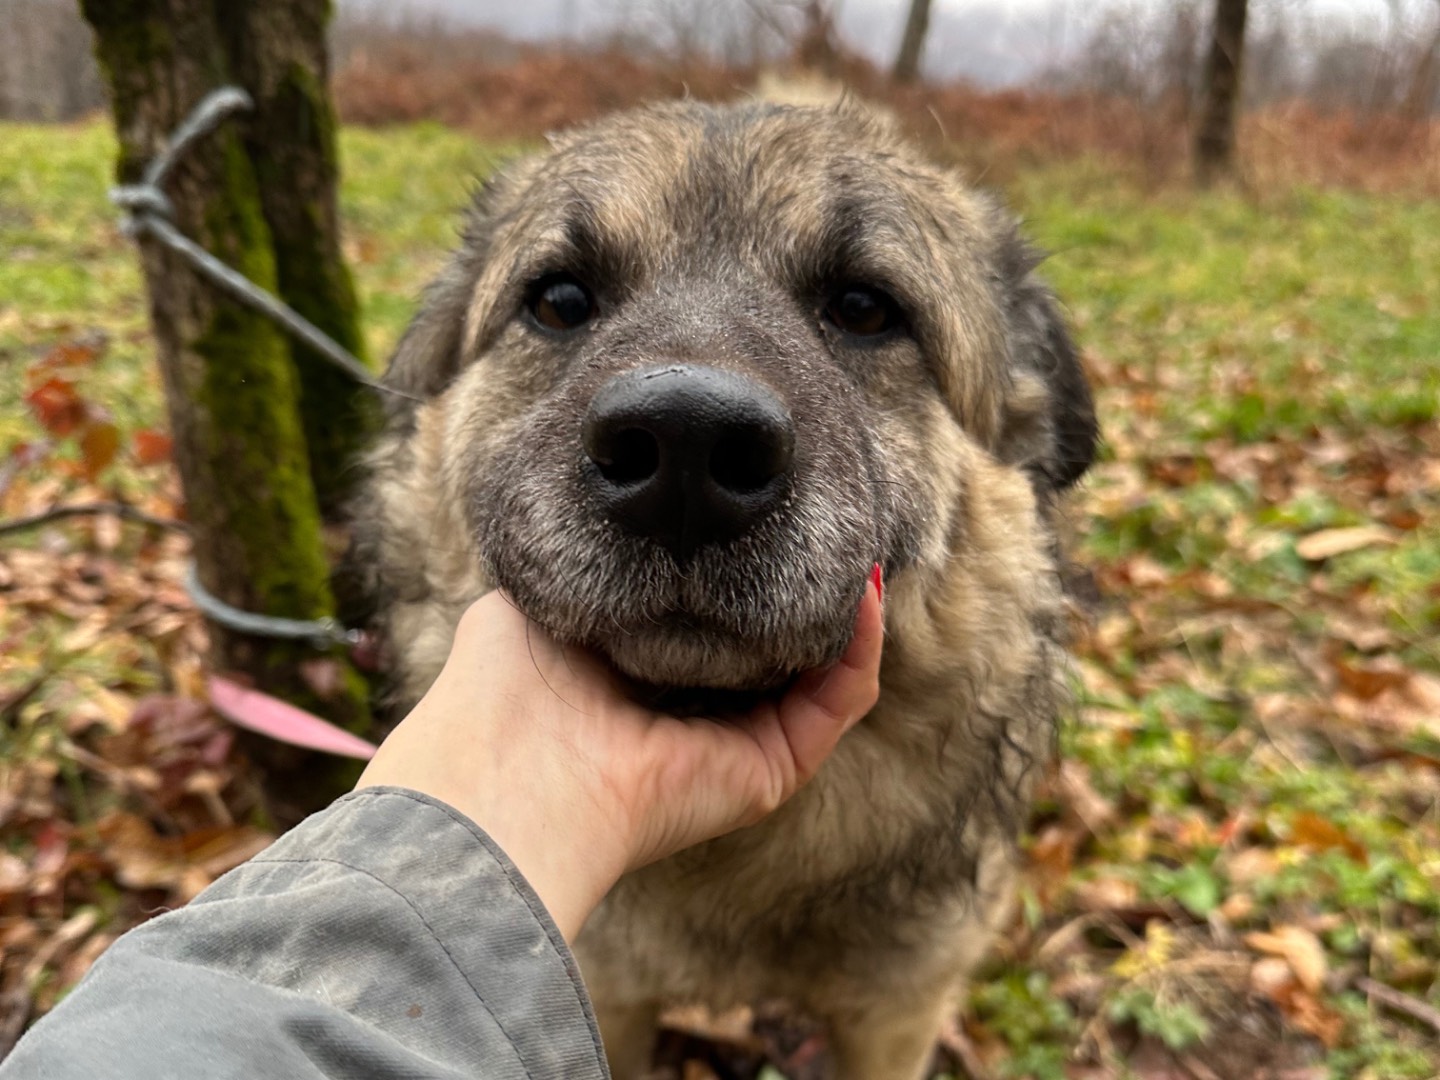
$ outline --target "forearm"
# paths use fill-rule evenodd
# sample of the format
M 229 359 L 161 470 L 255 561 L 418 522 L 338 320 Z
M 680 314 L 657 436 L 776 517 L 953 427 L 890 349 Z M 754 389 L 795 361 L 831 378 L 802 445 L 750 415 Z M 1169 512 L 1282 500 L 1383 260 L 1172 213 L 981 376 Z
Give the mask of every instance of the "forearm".
M 604 1076 L 599 1040 L 574 961 L 548 914 L 505 856 L 469 821 L 444 804 L 414 792 L 379 787 L 352 795 L 298 827 L 255 859 L 224 877 L 184 909 L 158 918 L 119 940 L 69 998 L 29 1034 L 0 1068 L 0 1077 L 264 1077 L 472 1076 L 530 1078 Z

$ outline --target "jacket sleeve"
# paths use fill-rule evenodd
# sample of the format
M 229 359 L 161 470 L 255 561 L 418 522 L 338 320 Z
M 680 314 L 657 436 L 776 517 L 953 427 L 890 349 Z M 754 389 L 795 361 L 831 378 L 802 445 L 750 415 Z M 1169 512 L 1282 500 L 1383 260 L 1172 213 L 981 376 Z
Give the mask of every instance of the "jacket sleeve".
M 0 1067 L 0 1080 L 27 1078 L 145 1080 L 174 1077 L 316 1080 L 320 1078 L 500 1078 L 608 1078 L 592 1011 L 572 955 L 541 902 L 501 850 L 473 823 L 443 803 L 409 790 L 375 787 L 347 796 L 285 835 L 262 854 L 221 878 L 186 907 L 155 919 L 117 940 L 66 1000 L 35 1026 Z

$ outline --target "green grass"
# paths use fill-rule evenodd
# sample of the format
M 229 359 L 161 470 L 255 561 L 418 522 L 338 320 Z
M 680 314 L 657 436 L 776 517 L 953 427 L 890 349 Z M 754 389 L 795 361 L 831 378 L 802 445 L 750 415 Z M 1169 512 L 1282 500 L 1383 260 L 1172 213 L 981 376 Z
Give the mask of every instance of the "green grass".
M 1387 1080 L 1440 1074 L 1434 1034 L 1368 1005 L 1352 981 L 1363 973 L 1440 1007 L 1440 814 L 1440 719 L 1388 692 L 1346 696 L 1345 672 L 1374 669 L 1397 681 L 1440 673 L 1440 438 L 1436 432 L 1440 366 L 1440 202 L 1332 191 L 1146 195 L 1115 174 L 1090 164 L 1023 173 L 1008 194 L 1051 257 L 1044 271 L 1066 303 L 1098 384 L 1106 451 L 1071 512 L 1106 598 L 1078 665 L 1082 711 L 1063 733 L 1064 750 L 1112 812 L 1092 833 L 1072 826 L 1063 793 L 1041 806 L 1024 928 L 975 992 L 973 1035 L 1004 1076 L 1065 1077 L 1075 1046 L 1104 1058 L 1090 1022 L 1181 1048 L 1228 1027 L 1202 988 L 1175 973 L 1207 947 L 1206 920 L 1220 920 L 1237 939 L 1250 931 L 1299 926 L 1323 942 L 1330 979 L 1315 997 L 1318 1020 L 1287 998 L 1287 1030 L 1298 1039 L 1306 1024 L 1326 1035 L 1320 1054 L 1335 1077 Z M 30 364 L 58 343 L 100 331 L 109 343 L 96 364 L 75 373 L 83 395 L 111 411 L 123 432 L 165 426 L 139 271 L 105 196 L 115 146 L 102 126 L 0 128 L 0 450 L 44 437 L 20 401 Z M 374 356 L 393 349 L 426 281 L 442 263 L 470 188 L 506 152 L 435 126 L 344 133 L 342 211 Z M 1124 910 L 1108 911 L 1066 950 L 1043 949 L 1071 919 L 1096 917 L 1081 896 L 1104 883 L 1177 928 L 1179 945 L 1112 929 Z M 1378 523 L 1390 529 L 1390 541 L 1316 560 L 1296 551 L 1308 533 Z M 1060 828 L 1070 854 L 1057 881 L 1040 856 L 1046 828 Z M 123 462 L 106 477 L 107 490 L 129 494 L 157 481 Z M 12 646 L 40 652 L 67 627 L 10 629 Z M 87 680 L 104 685 L 104 663 L 82 663 Z

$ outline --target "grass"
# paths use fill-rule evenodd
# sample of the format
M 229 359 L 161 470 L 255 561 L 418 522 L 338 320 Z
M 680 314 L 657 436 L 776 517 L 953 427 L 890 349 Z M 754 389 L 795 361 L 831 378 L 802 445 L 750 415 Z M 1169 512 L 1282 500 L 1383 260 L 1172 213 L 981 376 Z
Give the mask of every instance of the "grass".
M 1440 438 L 1435 420 L 1440 396 L 1440 202 L 1302 189 L 1257 194 L 1143 193 L 1105 167 L 1084 162 L 1023 172 L 1007 192 L 1051 257 L 1044 271 L 1066 302 L 1098 389 L 1107 447 L 1071 513 L 1104 597 L 1076 666 L 1082 708 L 1062 734 L 1067 771 L 1051 785 L 1027 842 L 1030 866 L 1021 924 L 976 990 L 966 1034 L 997 1075 L 1046 1079 L 1149 1075 L 1146 1054 L 1199 1062 L 1222 1076 L 1246 1077 L 1227 1050 L 1334 1077 L 1394 1080 L 1440 1075 L 1436 1032 L 1366 1000 L 1363 976 L 1440 1008 L 1440 814 L 1440 681 Z M 0 498 L 0 512 L 13 516 L 64 493 L 139 495 L 166 490 L 168 469 L 137 465 L 128 435 L 165 424 L 137 263 L 106 200 L 114 143 L 104 127 L 3 127 L 0 140 L 0 450 L 45 438 L 21 401 L 30 366 L 58 344 L 103 333 L 106 347 L 73 377 L 84 397 L 109 411 L 128 441 L 102 481 L 90 484 L 45 465 L 20 469 Z M 388 355 L 449 244 L 470 185 L 505 152 L 436 126 L 343 133 L 343 214 L 374 356 Z M 16 714 L 35 731 L 126 685 L 148 687 L 160 654 L 111 644 L 69 664 L 64 682 Z M 0 671 L 0 703 L 27 670 L 18 657 L 60 654 L 79 617 L 60 609 L 43 622 L 0 584 L 0 636 L 14 652 Z M 1316 555 L 1318 541 L 1356 526 L 1372 529 L 1363 543 Z M 30 857 L 35 837 L 11 831 L 0 849 Z M 59 800 L 71 809 L 106 797 L 94 791 Z M 1296 942 L 1318 946 L 1319 970 L 1304 961 Z M 84 790 L 88 778 L 60 775 L 55 784 Z

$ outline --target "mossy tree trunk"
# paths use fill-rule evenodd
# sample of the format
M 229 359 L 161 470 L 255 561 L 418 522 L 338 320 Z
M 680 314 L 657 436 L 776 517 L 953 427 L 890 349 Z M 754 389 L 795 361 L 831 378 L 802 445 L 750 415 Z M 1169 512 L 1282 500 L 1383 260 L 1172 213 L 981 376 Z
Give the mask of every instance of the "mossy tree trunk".
M 178 256 L 152 241 L 144 241 L 141 254 L 179 471 L 194 536 L 194 554 L 202 583 L 219 598 L 244 610 L 304 619 L 330 615 L 335 607 L 321 537 L 321 523 L 298 405 L 300 390 L 287 342 L 269 321 L 220 293 Z M 109 85 L 120 146 L 119 177 L 133 183 L 181 121 L 209 91 L 229 82 L 230 71 L 211 0 L 81 0 L 82 11 L 96 34 L 98 56 Z M 226 124 L 190 149 L 166 182 L 178 228 L 261 287 L 276 289 L 277 273 L 272 234 L 264 215 L 255 170 L 236 125 Z M 322 702 L 301 676 L 299 663 L 316 655 L 309 645 L 251 637 L 211 624 L 212 662 L 218 669 L 247 673 L 259 686 L 337 719 L 355 731 L 369 724 L 364 682 L 340 655 L 338 687 Z M 281 753 L 270 744 L 255 744 L 268 771 L 267 786 L 277 818 L 290 819 L 326 803 L 353 781 L 354 768 L 319 755 Z
M 1237 117 L 1239 107 L 1247 6 L 1247 0 L 1216 0 L 1209 49 L 1205 68 L 1202 105 L 1194 143 L 1195 180 L 1203 187 L 1234 173 Z
M 900 47 L 892 71 L 892 78 L 896 83 L 906 84 L 915 82 L 919 76 L 921 59 L 930 19 L 931 0 L 911 0 Z
M 243 123 L 243 138 L 256 175 L 263 214 L 270 229 L 276 255 L 279 291 L 287 303 L 356 356 L 366 359 L 357 296 L 341 251 L 337 203 L 338 170 L 335 114 L 329 97 L 326 29 L 331 13 L 330 0 L 248 0 L 215 5 L 231 73 L 253 98 L 256 110 Z M 315 490 L 325 517 L 336 518 L 352 491 L 355 457 L 378 429 L 381 414 L 373 392 L 302 344 L 290 343 L 299 376 L 300 405 Z

